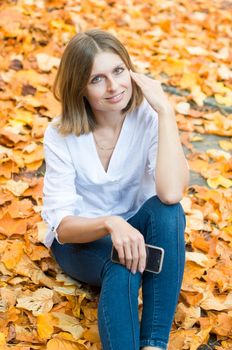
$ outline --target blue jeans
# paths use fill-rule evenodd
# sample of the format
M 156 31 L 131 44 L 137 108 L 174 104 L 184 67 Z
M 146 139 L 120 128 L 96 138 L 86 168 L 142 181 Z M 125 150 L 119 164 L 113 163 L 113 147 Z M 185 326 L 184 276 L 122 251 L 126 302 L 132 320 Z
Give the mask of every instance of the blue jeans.
M 126 266 L 112 262 L 110 257 L 112 245 L 111 235 L 89 243 L 68 244 L 60 245 L 55 239 L 52 245 L 51 250 L 57 262 L 65 273 L 78 280 L 100 288 L 100 294 L 98 310 L 98 324 L 103 350 L 137 350 L 145 346 L 154 346 L 166 349 L 182 282 L 185 260 L 185 249 L 184 232 L 186 223 L 183 209 L 180 203 L 169 205 L 162 203 L 157 196 L 153 196 L 144 203 L 136 214 L 127 221 L 143 234 L 146 243 L 164 248 L 165 252 L 162 271 L 158 274 L 147 272 L 133 274 Z M 141 322 L 139 322 L 138 303 L 138 292 L 142 285 L 143 306 Z

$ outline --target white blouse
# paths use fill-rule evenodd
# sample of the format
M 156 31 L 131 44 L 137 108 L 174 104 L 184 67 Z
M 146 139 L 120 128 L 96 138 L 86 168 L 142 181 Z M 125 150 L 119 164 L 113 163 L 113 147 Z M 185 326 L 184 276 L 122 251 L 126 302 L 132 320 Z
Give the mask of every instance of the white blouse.
M 118 215 L 127 220 L 135 214 L 146 200 L 156 194 L 155 181 L 154 177 L 156 161 L 158 138 L 158 114 L 148 103 L 145 98 L 141 105 L 135 111 L 126 114 L 119 137 L 111 158 L 107 172 L 104 169 L 97 152 L 92 132 L 77 137 L 74 133 L 64 136 L 59 134 L 52 121 L 46 129 L 44 137 L 44 146 L 46 169 L 44 180 L 42 217 L 49 226 L 43 242 L 47 247 L 51 246 L 56 234 L 56 229 L 63 218 L 68 215 L 92 218 L 105 215 Z

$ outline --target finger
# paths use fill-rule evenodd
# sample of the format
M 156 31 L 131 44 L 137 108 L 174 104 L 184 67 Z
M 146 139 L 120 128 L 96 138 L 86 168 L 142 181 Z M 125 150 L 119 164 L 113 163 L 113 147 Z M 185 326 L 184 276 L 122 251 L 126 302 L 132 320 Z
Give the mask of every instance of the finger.
M 139 255 L 138 246 L 138 242 L 133 242 L 132 245 L 132 262 L 131 269 L 132 273 L 136 273 L 138 267 Z
M 146 250 L 145 243 L 143 240 L 139 245 L 139 259 L 138 268 L 141 273 L 145 270 L 146 264 L 147 255 Z
M 126 267 L 129 269 L 131 269 L 132 257 L 131 248 L 129 244 L 128 244 L 124 246 L 125 257 L 126 263 Z
M 161 85 L 161 82 L 158 80 L 153 79 L 151 76 L 148 76 L 142 73 L 134 72 L 131 70 L 129 71 L 133 74 L 131 74 L 134 79 L 136 79 L 145 84 L 147 84 L 148 81 L 152 81 L 150 82 L 155 83 L 158 85 Z
M 120 263 L 124 265 L 125 263 L 125 256 L 123 246 L 119 246 L 121 247 L 117 247 L 118 254 L 120 262 Z
M 144 79 L 143 75 L 138 74 L 140 73 L 137 73 L 130 71 L 132 72 L 131 76 L 132 78 L 139 86 L 144 87 L 145 87 L 147 83 L 146 79 L 145 81 L 146 77 L 145 76 L 145 79 Z
M 133 72 L 131 69 L 130 72 L 133 79 L 138 80 L 141 78 L 140 74 L 136 72 Z

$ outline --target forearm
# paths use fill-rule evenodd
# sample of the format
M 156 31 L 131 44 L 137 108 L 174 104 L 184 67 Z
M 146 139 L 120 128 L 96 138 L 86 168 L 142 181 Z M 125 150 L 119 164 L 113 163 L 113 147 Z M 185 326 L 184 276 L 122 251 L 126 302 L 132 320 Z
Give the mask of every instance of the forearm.
M 157 161 L 156 165 L 155 178 L 157 195 L 166 202 L 171 204 L 179 201 L 182 197 L 183 192 L 189 181 L 189 171 L 180 139 L 174 112 L 172 108 L 168 108 L 167 111 L 159 113 L 159 125 L 158 146 Z
M 57 232 L 58 238 L 61 243 L 85 243 L 94 241 L 108 235 L 110 231 L 108 224 L 113 217 L 109 216 L 103 216 L 95 218 L 89 218 L 74 216 L 65 216 L 61 221 L 57 228 Z

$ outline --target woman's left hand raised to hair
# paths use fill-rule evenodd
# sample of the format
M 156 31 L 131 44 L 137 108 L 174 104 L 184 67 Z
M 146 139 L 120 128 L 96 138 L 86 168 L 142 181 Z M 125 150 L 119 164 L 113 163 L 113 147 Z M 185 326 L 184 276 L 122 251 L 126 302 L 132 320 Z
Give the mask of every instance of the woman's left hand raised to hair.
M 161 82 L 159 80 L 155 80 L 141 73 L 137 73 L 130 70 L 129 71 L 132 78 L 135 82 L 141 89 L 145 98 L 151 106 L 159 115 L 166 112 L 168 110 L 172 109 L 172 107 L 169 101 L 162 88 Z

